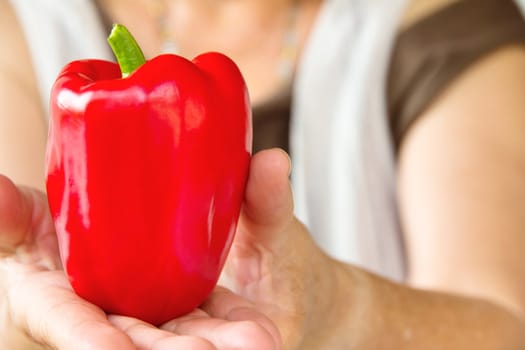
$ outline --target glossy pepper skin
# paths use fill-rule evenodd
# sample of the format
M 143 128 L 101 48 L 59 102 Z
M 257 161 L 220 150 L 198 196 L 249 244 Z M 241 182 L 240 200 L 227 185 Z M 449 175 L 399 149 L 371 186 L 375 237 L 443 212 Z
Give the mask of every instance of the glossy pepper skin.
M 136 317 L 156 325 L 191 311 L 206 299 L 216 284 L 234 236 L 246 183 L 251 153 L 252 132 L 249 99 L 244 81 L 236 65 L 227 57 L 218 53 L 206 53 L 190 61 L 175 55 L 159 55 L 122 80 L 118 64 L 96 60 L 74 61 L 64 68 L 52 89 L 50 122 L 46 161 L 46 183 L 50 207 L 57 231 L 62 262 L 74 290 L 82 297 L 108 312 Z

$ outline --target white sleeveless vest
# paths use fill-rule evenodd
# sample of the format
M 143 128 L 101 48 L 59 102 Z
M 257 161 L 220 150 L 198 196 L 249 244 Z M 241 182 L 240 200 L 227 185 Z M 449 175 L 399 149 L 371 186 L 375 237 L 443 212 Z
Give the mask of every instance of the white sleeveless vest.
M 396 280 L 403 280 L 405 268 L 403 241 L 399 226 L 396 202 L 394 153 L 389 134 L 386 110 L 386 74 L 395 32 L 405 4 L 405 0 L 325 0 L 298 68 L 292 109 L 291 152 L 293 163 L 292 178 L 297 216 L 305 223 L 320 246 L 332 256 Z M 93 3 L 88 0 L 11 0 L 25 33 L 34 62 L 43 104 L 47 111 L 50 88 L 60 69 L 71 60 L 85 58 L 112 59 L 105 39 L 107 35 Z

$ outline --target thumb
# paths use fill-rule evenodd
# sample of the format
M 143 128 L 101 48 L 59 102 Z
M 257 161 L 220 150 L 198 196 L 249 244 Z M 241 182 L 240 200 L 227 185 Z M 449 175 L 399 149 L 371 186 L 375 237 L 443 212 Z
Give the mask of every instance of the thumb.
M 287 224 L 293 219 L 293 198 L 289 180 L 289 176 L 291 168 L 289 157 L 282 149 L 272 149 L 258 152 L 252 158 L 241 218 L 241 225 L 257 226 L 259 229 L 266 228 L 274 230 Z
M 293 201 L 290 183 L 288 178 L 290 171 L 290 161 L 286 153 L 279 149 L 272 149 L 259 152 L 252 157 L 239 224 L 223 273 L 219 283 L 243 295 L 244 287 L 260 280 L 272 267 L 266 264 L 273 260 L 265 258 L 269 254 L 278 254 L 283 245 L 282 242 L 289 239 L 288 229 L 293 222 Z

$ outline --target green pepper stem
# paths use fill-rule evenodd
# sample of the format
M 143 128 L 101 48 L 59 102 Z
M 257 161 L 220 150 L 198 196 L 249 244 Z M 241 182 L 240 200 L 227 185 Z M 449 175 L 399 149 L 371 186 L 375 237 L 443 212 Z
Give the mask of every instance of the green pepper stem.
M 115 24 L 107 40 L 113 51 L 121 70 L 123 79 L 125 78 L 146 62 L 146 60 L 142 51 L 138 44 L 126 27 L 120 24 Z

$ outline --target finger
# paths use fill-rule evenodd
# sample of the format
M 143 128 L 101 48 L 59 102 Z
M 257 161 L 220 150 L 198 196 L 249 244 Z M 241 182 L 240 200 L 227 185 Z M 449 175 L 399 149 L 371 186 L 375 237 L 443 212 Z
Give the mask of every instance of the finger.
M 87 350 L 110 349 L 135 350 L 136 348 L 128 336 L 110 324 L 105 314 L 102 310 L 78 297 L 71 289 L 62 271 L 29 271 L 31 268 L 4 259 L 2 266 L 8 271 L 1 271 L 6 274 L 8 279 L 7 302 L 10 320 L 18 329 L 22 329 L 34 340 L 53 349 L 70 349 Z
M 200 307 L 207 315 L 211 315 L 213 317 L 224 319 L 228 319 L 228 315 L 232 310 L 240 308 L 246 308 L 253 307 L 253 303 L 235 294 L 226 288 L 219 286 L 217 286 L 212 293 L 205 302 Z
M 180 334 L 191 334 L 206 338 L 216 345 L 218 349 L 244 349 L 248 350 L 271 349 L 279 349 L 280 337 L 276 328 L 269 319 L 253 308 L 250 303 L 226 290 L 220 287 L 202 308 L 210 314 L 211 318 L 207 315 L 189 315 L 166 323 L 162 328 Z
M 190 335 L 204 338 L 213 343 L 217 350 L 273 350 L 278 349 L 275 342 L 270 335 L 262 326 L 251 320 L 234 322 L 230 321 L 211 318 L 194 318 L 189 320 L 175 320 L 169 322 L 162 327 L 163 329 L 176 332 L 180 334 Z
M 291 239 L 290 235 L 296 231 L 290 230 L 293 219 L 293 203 L 292 194 L 288 177 L 290 172 L 290 163 L 289 158 L 285 152 L 279 149 L 272 149 L 259 152 L 252 158 L 243 207 L 241 214 L 237 231 L 224 269 L 219 283 L 226 286 L 235 291 L 239 291 L 243 286 L 251 284 L 263 277 L 271 274 L 273 254 L 283 249 L 288 249 Z
M 276 345 L 280 344 L 280 335 L 278 330 L 272 321 L 265 315 L 256 309 L 251 302 L 239 296 L 225 288 L 218 286 L 211 295 L 201 307 L 205 312 L 211 316 L 232 321 L 241 321 L 252 320 L 263 327 L 270 334 Z
M 175 332 L 171 332 L 157 328 L 140 320 L 121 316 L 110 316 L 109 319 L 112 324 L 130 336 L 136 346 L 141 350 L 175 350 L 179 349 L 184 350 L 188 349 L 197 350 L 216 350 L 216 347 L 207 340 L 195 336 L 179 335 L 174 335 Z
M 260 226 L 273 226 L 282 224 L 285 221 L 289 221 L 293 215 L 293 202 L 291 189 L 289 181 L 290 167 L 290 160 L 286 153 L 279 149 L 272 149 L 259 152 L 252 158 L 245 196 L 245 200 L 243 210 L 243 220 L 248 223 Z
M 24 242 L 26 237 L 26 233 L 30 231 L 32 215 L 32 197 L 27 192 L 23 192 L 10 180 L 7 177 L 0 175 L 0 250 L 5 253 L 13 252 L 17 246 Z
M 18 187 L 10 181 L 7 177 L 0 175 L 0 256 L 17 254 L 20 261 L 33 264 L 37 264 L 48 269 L 58 269 L 61 265 L 59 255 L 57 238 L 54 232 L 54 225 L 50 213 L 46 196 L 41 192 L 30 188 Z

